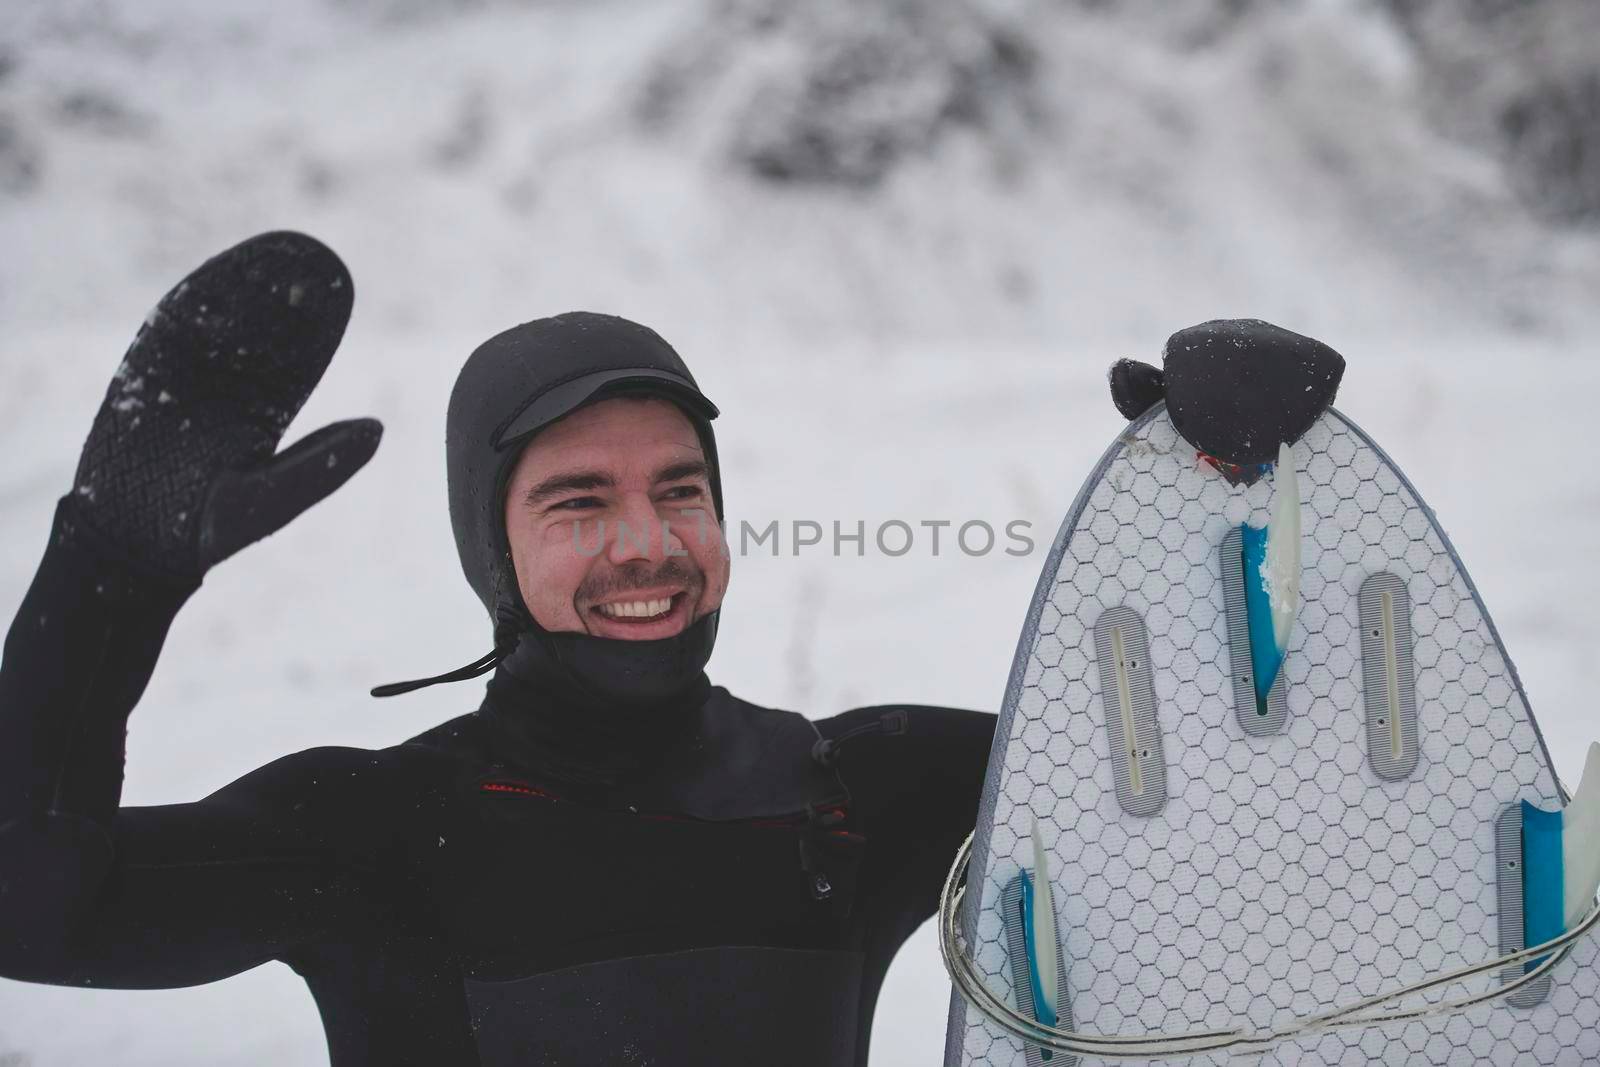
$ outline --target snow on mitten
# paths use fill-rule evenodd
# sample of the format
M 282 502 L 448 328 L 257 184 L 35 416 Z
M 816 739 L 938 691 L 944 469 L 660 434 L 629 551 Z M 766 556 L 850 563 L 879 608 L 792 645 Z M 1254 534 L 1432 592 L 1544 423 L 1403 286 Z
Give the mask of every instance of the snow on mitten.
M 247 240 L 208 260 L 164 297 L 142 326 L 113 378 L 82 452 L 71 497 L 75 517 L 100 543 L 137 565 L 179 578 L 198 580 L 210 567 L 280 528 L 343 484 L 373 455 L 382 433 L 376 419 L 346 420 L 321 428 L 278 454 L 282 435 L 325 371 L 346 327 L 353 298 L 351 278 L 340 259 L 319 241 L 295 232 L 271 232 Z

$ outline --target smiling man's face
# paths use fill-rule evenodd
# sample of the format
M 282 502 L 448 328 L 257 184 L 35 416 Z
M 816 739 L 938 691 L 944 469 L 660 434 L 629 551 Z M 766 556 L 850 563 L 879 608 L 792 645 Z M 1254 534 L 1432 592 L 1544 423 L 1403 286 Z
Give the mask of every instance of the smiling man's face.
M 521 594 L 533 618 L 548 632 L 577 631 L 604 638 L 647 640 L 671 637 L 720 606 L 728 582 L 729 561 L 715 513 L 705 458 L 691 421 L 672 402 L 653 397 L 615 397 L 584 407 L 540 431 L 524 450 L 509 479 L 505 503 L 505 527 Z

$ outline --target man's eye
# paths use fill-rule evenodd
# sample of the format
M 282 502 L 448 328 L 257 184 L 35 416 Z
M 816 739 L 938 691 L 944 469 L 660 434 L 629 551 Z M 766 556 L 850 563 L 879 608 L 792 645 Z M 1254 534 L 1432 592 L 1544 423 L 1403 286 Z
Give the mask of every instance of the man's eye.
M 586 510 L 599 505 L 598 497 L 579 497 L 564 500 L 552 505 L 552 510 Z
M 688 499 L 693 499 L 701 495 L 702 491 L 699 486 L 691 485 L 686 485 L 670 488 L 666 494 L 669 499 L 683 500 Z

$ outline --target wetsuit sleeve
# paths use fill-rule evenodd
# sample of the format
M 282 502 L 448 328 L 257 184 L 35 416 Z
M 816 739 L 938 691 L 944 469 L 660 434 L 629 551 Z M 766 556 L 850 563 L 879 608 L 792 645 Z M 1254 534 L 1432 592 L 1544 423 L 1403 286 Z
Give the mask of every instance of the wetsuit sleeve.
M 346 800 L 384 791 L 378 752 L 320 748 L 275 761 L 194 804 L 120 808 L 127 717 L 146 686 L 172 618 L 199 584 L 155 577 L 115 558 L 114 551 L 74 524 L 70 497 L 59 506 L 48 549 L 5 641 L 0 667 L 0 975 L 28 981 L 133 988 L 189 986 L 229 976 L 336 933 L 364 913 L 370 873 L 382 845 L 368 824 L 373 801 L 352 807 Z
M 963 840 L 973 829 L 997 720 L 993 713 L 915 705 L 887 705 L 857 709 L 816 724 L 823 737 L 837 738 L 902 707 L 906 713 L 904 733 L 865 732 L 839 745 L 838 770 L 851 795 L 852 816 L 869 841 L 859 889 L 858 906 L 864 935 L 863 1018 L 870 1018 L 884 973 L 903 942 L 936 911 L 939 892 Z M 865 1065 L 868 1033 L 863 1032 L 857 1061 Z
M 851 739 L 839 747 L 839 769 L 871 845 L 872 883 L 886 899 L 873 902 L 912 917 L 912 928 L 935 912 L 938 895 L 957 850 L 976 822 L 979 795 L 985 775 L 996 723 L 995 714 L 959 709 L 914 705 L 888 705 L 854 710 L 818 724 L 823 736 L 835 736 L 898 708 L 907 712 L 904 733 L 871 733 Z

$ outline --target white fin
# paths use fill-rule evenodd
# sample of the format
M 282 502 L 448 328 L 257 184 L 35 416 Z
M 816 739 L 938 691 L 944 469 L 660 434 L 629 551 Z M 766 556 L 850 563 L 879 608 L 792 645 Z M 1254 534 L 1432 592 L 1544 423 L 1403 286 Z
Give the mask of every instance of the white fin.
M 1276 647 L 1280 654 L 1286 651 L 1290 632 L 1299 607 L 1301 575 L 1301 543 L 1300 498 L 1296 468 L 1292 450 L 1287 443 L 1281 444 L 1274 479 L 1274 509 L 1270 521 L 1263 565 L 1263 582 L 1271 605 Z
M 1058 1002 L 1058 948 L 1056 918 L 1046 853 L 1036 815 L 1032 824 L 1033 870 L 1033 938 L 1036 964 L 1043 1001 L 1053 1008 Z
M 1562 813 L 1565 929 L 1572 930 L 1589 910 L 1600 887 L 1600 744 L 1591 743 L 1578 789 Z
M 1572 794 L 1571 799 L 1563 811 L 1563 827 L 1579 823 L 1600 823 L 1600 743 L 1591 743 L 1586 754 L 1586 759 L 1578 787 Z

